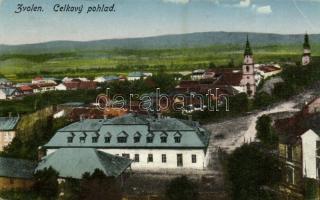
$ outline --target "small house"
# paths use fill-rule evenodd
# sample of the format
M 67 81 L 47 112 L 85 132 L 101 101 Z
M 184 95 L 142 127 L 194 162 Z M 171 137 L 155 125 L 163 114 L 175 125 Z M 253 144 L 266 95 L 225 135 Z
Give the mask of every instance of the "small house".
M 10 158 L 0 157 L 0 190 L 24 189 L 29 189 L 32 187 L 34 183 L 33 178 L 33 174 L 36 167 L 36 163 L 31 161 L 20 159 Z

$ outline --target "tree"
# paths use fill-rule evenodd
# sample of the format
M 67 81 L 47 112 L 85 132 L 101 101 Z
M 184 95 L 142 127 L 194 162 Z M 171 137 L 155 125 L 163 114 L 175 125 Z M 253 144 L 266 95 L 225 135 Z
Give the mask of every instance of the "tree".
M 39 195 L 45 199 L 56 199 L 57 196 L 59 191 L 59 187 L 58 178 L 59 174 L 52 168 L 50 167 L 36 172 L 34 176 L 35 180 L 35 183 L 33 187 L 34 191 L 38 193 Z
M 246 144 L 238 148 L 231 154 L 227 160 L 227 175 L 230 182 L 232 198 L 236 200 L 262 200 L 273 200 L 277 199 L 277 195 L 273 191 L 273 190 L 281 180 L 280 161 L 273 155 L 256 143 L 252 143 L 250 144 Z
M 271 123 L 272 121 L 270 117 L 266 115 L 262 115 L 262 116 L 258 118 L 256 125 L 257 134 L 257 138 L 264 144 L 269 145 L 273 145 L 277 143 L 278 139 L 277 135 L 273 129 Z
M 190 180 L 185 176 L 181 176 L 174 179 L 167 185 L 166 192 L 166 196 L 168 199 L 169 200 L 196 200 L 199 198 L 199 194 L 198 187 L 196 183 Z
M 82 179 L 80 182 L 80 199 L 83 200 L 93 200 L 91 199 L 98 200 L 121 200 L 122 196 L 120 188 L 115 178 L 113 177 L 108 177 L 100 170 L 96 169 L 92 174 L 86 173 L 84 174 Z
M 293 87 L 290 83 L 285 82 L 283 83 L 279 83 L 275 84 L 273 92 L 274 95 L 280 99 L 287 99 L 291 97 L 296 93 Z
M 215 69 L 216 67 L 216 65 L 212 62 L 210 62 L 208 66 L 209 69 Z
M 247 112 L 249 109 L 249 101 L 247 95 L 248 94 L 243 93 L 239 93 L 241 94 L 238 94 L 229 98 L 230 106 L 230 111 L 233 113 L 240 113 Z
M 273 100 L 272 96 L 271 96 L 268 94 L 264 92 L 260 92 L 256 94 L 255 97 L 253 104 L 255 108 L 260 108 L 268 106 L 272 104 L 274 100 Z

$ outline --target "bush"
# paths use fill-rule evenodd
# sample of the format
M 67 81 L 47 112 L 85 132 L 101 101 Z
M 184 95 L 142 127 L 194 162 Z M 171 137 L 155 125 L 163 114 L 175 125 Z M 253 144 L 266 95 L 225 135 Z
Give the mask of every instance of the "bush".
M 197 200 L 199 197 L 199 193 L 197 184 L 190 180 L 185 176 L 181 176 L 172 180 L 168 185 L 166 191 L 166 196 L 168 200 Z
M 277 134 L 275 132 L 272 127 L 271 123 L 272 121 L 270 117 L 266 115 L 262 115 L 264 116 L 259 117 L 256 124 L 257 136 L 257 137 L 263 144 L 268 145 L 273 145 L 277 144 L 278 138 Z
M 239 200 L 261 200 L 259 199 L 268 200 L 273 200 L 278 199 L 276 194 L 272 192 L 274 187 L 275 189 L 281 180 L 280 161 L 275 157 L 256 143 L 252 143 L 250 144 L 246 144 L 236 149 L 229 157 L 227 161 L 227 175 L 230 182 L 231 187 L 232 199 Z
M 96 169 L 93 174 L 86 173 L 84 174 L 82 179 L 80 182 L 80 199 L 83 200 L 93 200 L 91 199 L 98 200 L 121 200 L 122 196 L 120 188 L 115 178 L 113 177 L 108 177 L 101 171 L 97 169 Z
M 54 200 L 58 196 L 59 188 L 58 178 L 59 174 L 52 168 L 50 167 L 36 172 L 34 176 L 35 180 L 34 188 L 33 188 L 35 192 L 45 199 L 51 200 L 50 199 Z

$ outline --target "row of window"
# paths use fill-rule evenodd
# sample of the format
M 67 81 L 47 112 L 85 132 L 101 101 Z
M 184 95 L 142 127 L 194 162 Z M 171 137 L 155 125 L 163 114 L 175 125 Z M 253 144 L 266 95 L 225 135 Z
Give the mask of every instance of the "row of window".
M 127 143 L 127 137 L 117 137 L 117 142 L 120 143 Z M 181 136 L 175 136 L 174 138 L 174 142 L 177 143 L 181 143 Z M 146 143 L 153 143 L 154 137 L 147 137 L 146 139 Z M 133 137 L 134 143 L 139 143 L 141 141 L 141 137 Z M 109 136 L 103 138 L 105 143 L 110 143 L 111 139 L 111 137 Z M 161 144 L 162 143 L 167 143 L 167 137 L 160 137 Z M 67 138 L 67 142 L 70 143 L 72 143 L 75 137 L 71 136 Z M 98 143 L 98 137 L 93 137 L 91 138 L 92 143 Z M 80 137 L 80 143 L 85 143 L 86 139 L 86 137 Z
M 167 161 L 167 155 L 165 154 L 161 154 L 161 161 L 162 163 L 166 163 Z M 153 154 L 148 154 L 147 158 L 147 162 L 149 163 L 153 162 Z M 140 162 L 140 155 L 138 154 L 134 154 L 134 159 L 133 157 L 134 162 Z M 192 153 L 191 158 L 192 163 L 197 163 L 197 157 L 194 153 L 193 155 Z M 177 156 L 178 162 L 180 159 L 180 163 L 182 163 L 182 154 L 177 154 Z M 122 154 L 122 157 L 130 159 L 130 154 L 124 154 L 126 153 Z M 117 153 L 116 155 L 118 155 Z

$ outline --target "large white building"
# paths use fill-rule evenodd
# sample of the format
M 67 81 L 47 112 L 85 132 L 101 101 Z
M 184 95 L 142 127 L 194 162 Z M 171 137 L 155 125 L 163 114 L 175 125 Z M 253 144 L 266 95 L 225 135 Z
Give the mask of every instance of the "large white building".
M 186 168 L 195 169 L 204 169 L 207 165 L 207 150 L 209 138 L 209 133 L 198 125 L 198 123 L 191 121 L 184 121 L 173 118 L 165 117 L 154 117 L 142 115 L 129 114 L 124 116 L 118 117 L 111 119 L 87 119 L 69 125 L 59 130 L 48 143 L 44 147 L 48 155 L 60 148 L 94 148 L 104 152 L 132 159 L 132 169 L 141 170 Z

